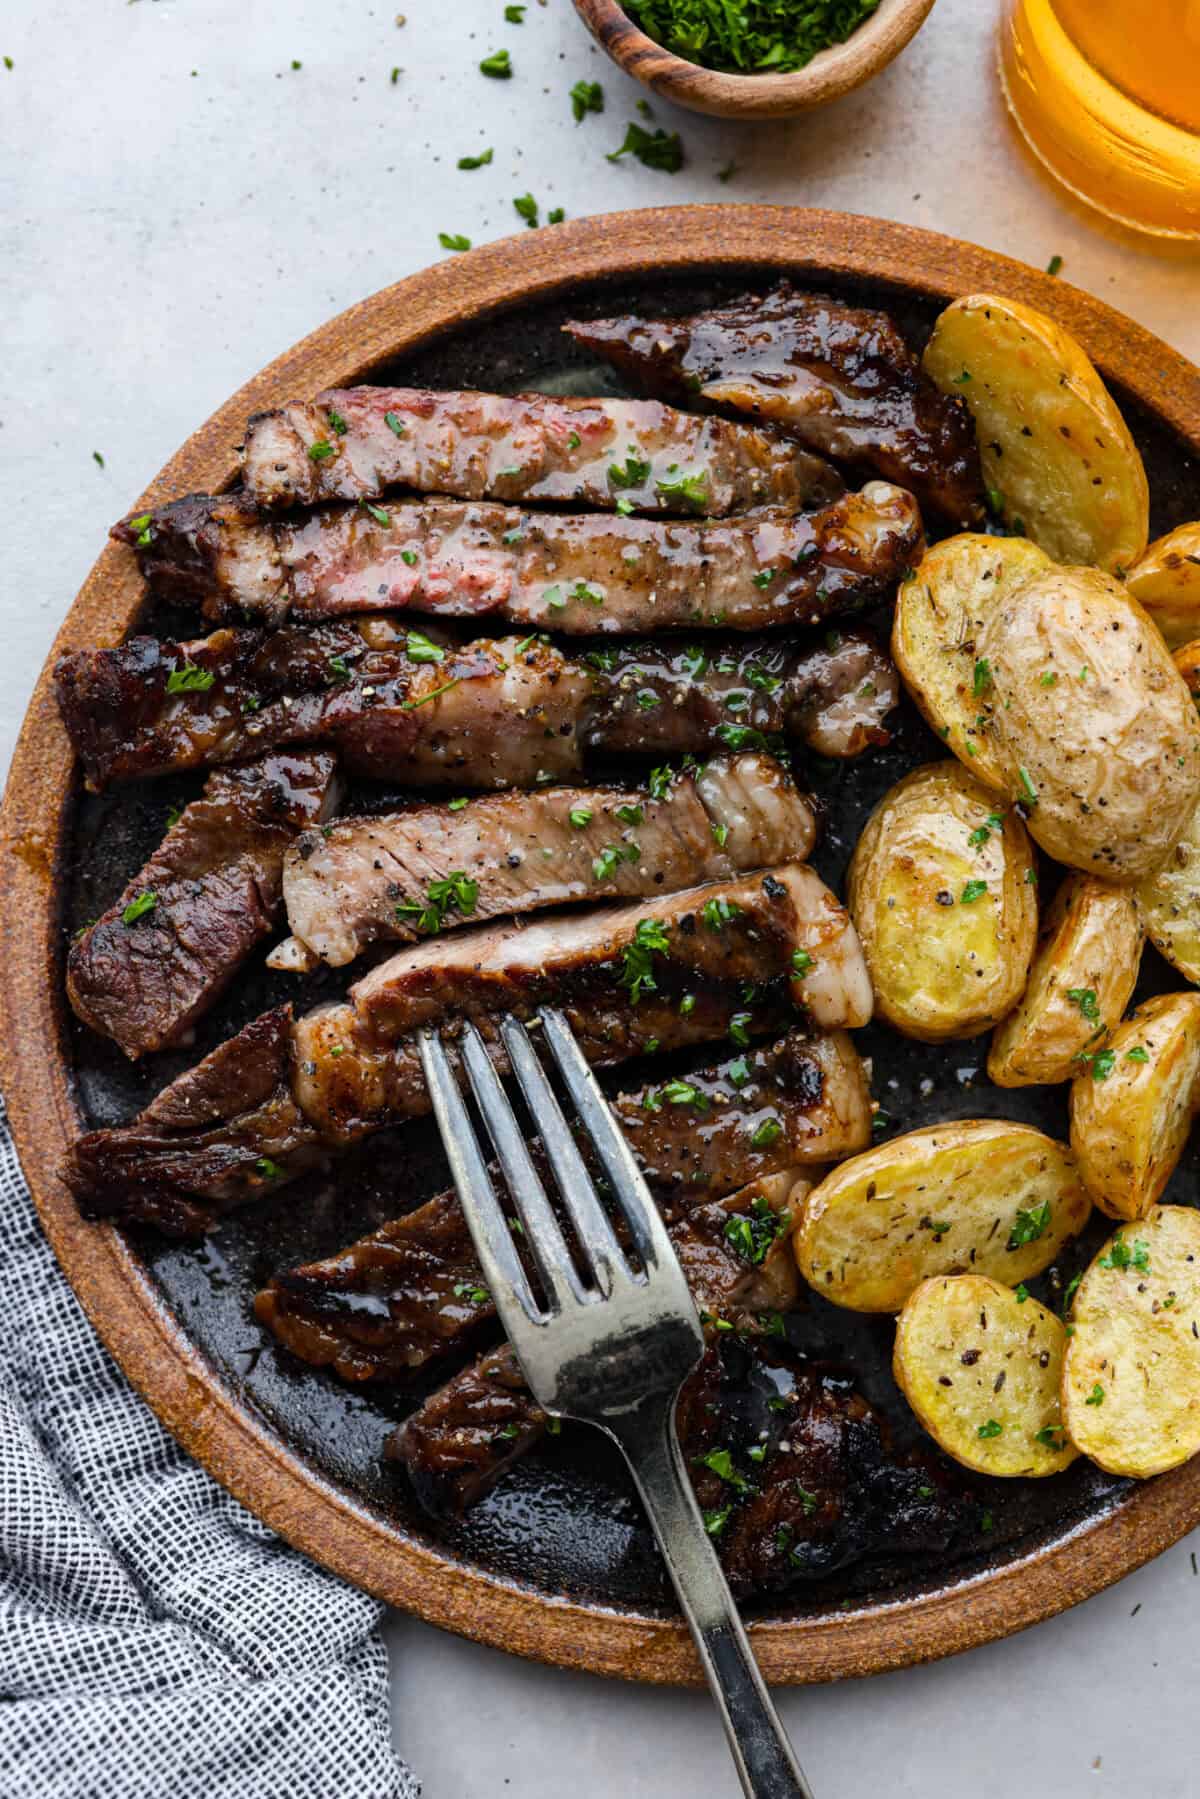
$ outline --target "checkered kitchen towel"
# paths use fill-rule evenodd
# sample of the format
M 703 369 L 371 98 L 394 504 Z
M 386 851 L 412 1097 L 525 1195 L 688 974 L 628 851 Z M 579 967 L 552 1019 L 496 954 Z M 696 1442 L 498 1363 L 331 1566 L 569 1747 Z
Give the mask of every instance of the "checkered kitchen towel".
M 420 1788 L 389 1749 L 386 1653 L 378 1629 L 381 1608 L 284 1545 L 187 1458 L 125 1381 L 95 1336 L 43 1239 L 0 1108 L 0 1739 L 0 1794 L 5 1799 L 416 1799 Z

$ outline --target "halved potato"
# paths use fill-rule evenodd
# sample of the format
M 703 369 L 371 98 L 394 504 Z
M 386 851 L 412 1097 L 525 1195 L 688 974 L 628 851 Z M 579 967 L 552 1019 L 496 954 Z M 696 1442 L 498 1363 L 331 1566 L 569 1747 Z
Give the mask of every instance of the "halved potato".
M 1137 881 L 1164 861 L 1200 798 L 1200 716 L 1159 632 L 1118 581 L 1096 569 L 1061 568 L 1034 579 L 998 606 L 986 620 L 978 644 L 991 676 L 987 699 L 993 750 L 1009 774 L 1009 792 L 1024 803 L 1031 835 L 1055 859 L 1120 884 Z
M 898 1311 L 921 1281 L 930 1277 L 967 1272 L 986 1274 L 1014 1285 L 1043 1271 L 1087 1221 L 1092 1206 L 1070 1150 L 1030 1126 L 1002 1121 L 971 1120 L 920 1129 L 866 1151 L 833 1169 L 808 1196 L 794 1243 L 802 1275 L 823 1297 L 849 1309 L 867 1312 Z
M 946 539 L 927 551 L 918 566 L 899 586 L 892 635 L 892 657 L 926 720 L 979 780 L 1001 789 L 1006 786 L 1005 776 L 993 753 L 980 700 L 987 688 L 987 668 L 980 663 L 977 646 L 984 618 L 1009 594 L 1051 567 L 1050 559 L 1029 540 L 965 533 Z
M 1144 1479 L 1186 1461 L 1200 1449 L 1200 1213 L 1188 1206 L 1156 1207 L 1134 1227 L 1118 1232 L 1087 1270 L 1074 1298 L 1071 1333 L 1063 1361 L 1062 1416 L 1069 1435 L 1080 1451 L 1110 1473 Z
M 928 1042 L 977 1035 L 1006 1014 L 1023 990 L 1036 939 L 1037 920 L 1032 848 L 1017 814 L 951 760 L 917 769 L 898 783 L 876 807 L 858 843 L 848 873 L 848 903 L 866 955 L 879 1012 L 900 1031 Z
M 1011 524 L 1060 562 L 1094 565 L 1114 572 L 1129 568 L 1147 547 L 1150 494 L 1141 457 L 1118 409 L 1081 345 L 1048 317 L 1023 303 L 982 293 L 957 300 L 940 315 L 924 355 L 924 368 L 941 389 L 964 399 L 974 416 L 985 480 Z
M 1200 994 L 1176 993 L 1149 999 L 1117 1029 L 1075 1078 L 1071 1092 L 1071 1141 L 1084 1181 L 1096 1204 L 1112 1218 L 1139 1219 L 1157 1201 L 1180 1158 L 1191 1127 L 1200 1072 Z
M 1133 891 L 1143 927 L 1154 946 L 1173 967 L 1189 981 L 1200 985 L 1200 803 L 1196 804 L 1188 824 L 1162 864 L 1137 884 Z
M 911 1295 L 898 1319 L 893 1362 L 894 1377 L 921 1424 L 951 1457 L 976 1472 L 1001 1477 L 1042 1477 L 1063 1471 L 1078 1455 L 1062 1426 L 1060 1397 L 1066 1333 L 1060 1320 L 1030 1297 L 1019 1298 L 1012 1289 L 989 1277 L 971 1274 L 925 1280 Z
M 1077 873 L 1064 879 L 1044 921 L 1029 979 L 1017 1008 L 996 1028 L 987 1064 L 989 1077 L 1002 1088 L 1071 1080 L 1079 1071 L 1077 1057 L 1122 1019 L 1136 983 L 1144 935 L 1134 900 L 1129 892 Z
M 1200 640 L 1191 640 L 1173 650 L 1174 663 L 1193 698 L 1193 702 L 1200 706 Z
M 1126 586 L 1158 626 L 1169 646 L 1173 649 L 1200 636 L 1200 521 L 1183 525 L 1152 543 L 1127 571 Z

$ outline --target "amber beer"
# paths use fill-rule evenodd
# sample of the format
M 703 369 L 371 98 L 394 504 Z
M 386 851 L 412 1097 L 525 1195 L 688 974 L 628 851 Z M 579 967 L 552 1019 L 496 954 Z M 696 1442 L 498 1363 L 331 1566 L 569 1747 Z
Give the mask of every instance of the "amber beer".
M 1144 231 L 1184 238 L 1200 238 L 1200 0 L 1009 0 L 999 39 L 1001 77 L 1009 107 L 1032 150 L 1068 189 L 1113 218 Z

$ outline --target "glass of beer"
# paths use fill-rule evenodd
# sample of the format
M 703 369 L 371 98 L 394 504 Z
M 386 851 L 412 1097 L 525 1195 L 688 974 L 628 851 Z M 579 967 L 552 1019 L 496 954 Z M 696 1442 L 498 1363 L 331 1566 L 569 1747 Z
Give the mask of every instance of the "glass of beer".
M 1200 239 L 1200 0 L 1009 0 L 1001 29 L 1000 69 L 1006 100 L 1029 146 L 1055 177 L 1080 198 L 1128 227 L 1165 236 Z

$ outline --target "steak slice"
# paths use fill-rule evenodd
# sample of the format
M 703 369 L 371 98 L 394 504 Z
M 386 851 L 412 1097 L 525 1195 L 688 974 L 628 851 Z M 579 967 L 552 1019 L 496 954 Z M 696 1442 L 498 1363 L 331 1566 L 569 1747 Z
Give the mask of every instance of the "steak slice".
M 758 1301 L 769 1309 L 783 1310 L 795 1299 L 795 1258 L 777 1253 L 781 1219 L 789 1219 L 803 1193 L 802 1168 L 852 1154 L 870 1141 L 870 1104 L 863 1068 L 843 1032 L 816 1038 L 797 1030 L 769 1049 L 728 1059 L 670 1083 L 654 1083 L 617 1096 L 612 1103 L 659 1202 L 673 1220 L 686 1211 L 691 1235 L 675 1244 L 688 1269 L 690 1253 L 708 1286 L 710 1310 L 722 1313 L 740 1303 L 742 1288 L 718 1293 L 716 1283 L 732 1245 L 744 1265 L 772 1283 Z M 328 1259 L 281 1273 L 256 1297 L 256 1315 L 298 1356 L 317 1365 L 331 1365 L 348 1380 L 398 1375 L 468 1340 L 495 1316 L 457 1199 L 447 1192 Z M 754 1134 L 769 1117 L 781 1128 L 754 1144 Z M 715 1239 L 720 1256 L 705 1273 L 707 1248 Z
M 861 1024 L 871 1015 L 872 993 L 858 940 L 843 908 L 810 870 L 791 866 L 653 901 L 527 927 L 490 926 L 420 943 L 397 954 L 358 983 L 346 1004 L 321 1007 L 295 1023 L 289 1006 L 263 1016 L 162 1092 L 134 1123 L 89 1133 L 74 1146 L 63 1175 L 88 1214 L 172 1215 L 165 1196 L 179 1190 L 181 1228 L 202 1228 L 224 1210 L 306 1170 L 337 1146 L 430 1109 L 414 1034 L 422 1025 L 445 1027 L 471 1016 L 496 1049 L 496 1014 L 510 1009 L 528 1018 L 544 1003 L 560 1004 L 594 1062 L 609 1066 L 655 1047 L 668 1050 L 723 1038 L 733 1028 L 749 1037 L 784 1031 L 800 1005 L 821 1029 Z M 235 1073 L 261 1057 L 260 1038 L 273 1046 L 268 1089 L 258 1066 L 250 1100 Z M 799 973 L 792 959 L 802 949 L 807 960 Z
M 112 536 L 135 547 L 142 572 L 160 595 L 198 607 L 212 622 L 315 623 L 342 616 L 401 609 L 586 635 L 712 627 L 738 631 L 818 623 L 878 601 L 920 557 L 923 530 L 915 502 L 903 489 L 876 482 L 811 514 L 765 510 L 726 521 L 672 521 L 634 516 L 533 512 L 492 503 L 433 500 L 325 507 L 297 519 L 262 517 L 245 494 L 188 497 L 114 526 Z
M 158 849 L 110 908 L 78 937 L 69 949 L 66 972 L 67 995 L 76 1014 L 86 1025 L 116 1041 L 130 1058 L 191 1041 L 193 1023 L 212 1006 L 256 944 L 272 932 L 278 922 L 285 852 L 303 828 L 318 824 L 336 805 L 338 794 L 334 759 L 329 753 L 273 754 L 247 767 L 211 774 L 202 797 L 185 808 Z
M 489 1491 L 505 1472 L 555 1425 L 532 1397 L 512 1348 L 506 1344 L 485 1351 L 422 1403 L 387 1441 L 385 1456 L 403 1465 L 422 1504 L 437 1517 L 459 1517 Z M 749 1335 L 773 1328 L 779 1302 L 794 1303 L 798 1281 L 789 1233 L 810 1183 L 782 1178 L 752 1184 L 725 1200 L 686 1214 L 670 1225 L 671 1237 L 711 1341 L 732 1328 Z M 755 1216 L 758 1203 L 769 1212 L 776 1226 L 772 1243 L 759 1264 L 749 1264 L 731 1246 L 725 1233 L 731 1216 Z M 680 1418 L 694 1413 L 699 1429 L 713 1428 L 704 1406 L 719 1394 L 719 1360 L 711 1348 L 686 1383 L 680 1399 Z
M 56 664 L 55 685 L 60 711 L 92 792 L 118 780 L 244 761 L 287 745 L 324 743 L 336 748 L 349 771 L 404 784 L 534 788 L 578 776 L 589 750 L 659 755 L 765 747 L 768 735 L 794 731 L 820 753 L 847 757 L 888 738 L 883 722 L 899 696 L 891 661 L 864 635 L 848 634 L 816 647 L 773 638 L 699 644 L 673 638 L 607 646 L 575 656 L 540 638 L 482 639 L 459 645 L 380 616 L 273 632 L 222 628 L 203 639 L 174 642 L 143 636 L 113 648 L 68 652 Z
M 299 836 L 284 857 L 283 891 L 292 937 L 270 957 L 273 966 L 345 965 L 380 938 L 415 942 L 433 921 L 428 896 L 451 876 L 472 884 L 463 890 L 472 920 L 519 914 L 579 901 L 650 896 L 710 879 L 729 879 L 742 869 L 807 858 L 816 835 L 814 812 L 782 767 L 767 756 L 713 758 L 702 771 L 657 778 L 652 789 L 560 787 L 533 793 L 514 792 L 441 806 L 416 806 L 392 815 L 348 818 Z M 464 916 L 456 911 L 437 920 L 444 928 Z
M 474 501 L 549 502 L 643 512 L 718 517 L 763 504 L 796 508 L 835 497 L 842 485 L 829 466 L 773 430 L 679 412 L 654 400 L 594 399 L 527 394 L 514 396 L 365 386 L 331 391 L 250 418 L 245 437 L 243 476 L 249 498 L 264 512 L 333 500 L 374 501 L 395 488 Z
M 773 425 L 810 449 L 908 488 L 936 515 L 959 528 L 977 526 L 983 515 L 983 483 L 973 425 L 965 405 L 937 390 L 887 313 L 848 306 L 824 296 L 800 294 L 784 281 L 764 298 L 752 297 L 684 319 L 649 320 L 631 316 L 566 325 L 573 340 L 609 360 L 642 391 Z

